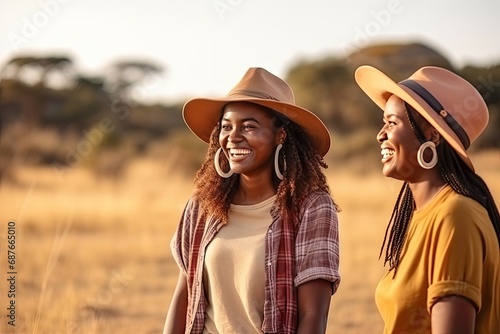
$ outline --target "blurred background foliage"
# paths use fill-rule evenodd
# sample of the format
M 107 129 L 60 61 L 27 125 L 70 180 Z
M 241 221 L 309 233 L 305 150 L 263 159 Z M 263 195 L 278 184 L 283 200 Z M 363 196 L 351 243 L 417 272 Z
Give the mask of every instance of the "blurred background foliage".
M 190 176 L 197 170 L 204 157 L 206 145 L 189 133 L 182 120 L 181 111 L 184 101 L 175 101 L 168 105 L 140 103 L 136 97 L 141 87 L 167 70 L 149 60 L 121 60 L 109 65 L 108 70 L 97 77 L 87 77 L 79 73 L 71 58 L 64 55 L 12 57 L 1 69 L 0 94 L 0 173 L 2 180 L 9 179 L 15 182 L 15 167 L 21 164 L 38 165 L 51 165 L 61 172 L 76 165 L 89 166 L 98 177 L 110 177 L 118 179 L 128 163 L 138 156 L 144 156 L 175 159 L 176 167 Z M 367 64 L 375 66 L 397 81 L 406 78 L 421 66 L 434 65 L 447 68 L 466 78 L 480 91 L 490 108 L 490 122 L 485 132 L 473 146 L 472 150 L 500 147 L 500 63 L 484 66 L 472 65 L 456 68 L 440 53 L 421 43 L 403 44 L 377 44 L 356 50 L 347 57 L 329 56 L 319 59 L 301 59 L 290 67 L 284 79 L 289 82 L 295 92 L 297 104 L 314 111 L 330 128 L 332 135 L 332 148 L 327 156 L 327 162 L 351 164 L 360 170 L 379 160 L 379 151 L 375 136 L 381 124 L 382 114 L 355 84 L 353 74 L 358 65 Z

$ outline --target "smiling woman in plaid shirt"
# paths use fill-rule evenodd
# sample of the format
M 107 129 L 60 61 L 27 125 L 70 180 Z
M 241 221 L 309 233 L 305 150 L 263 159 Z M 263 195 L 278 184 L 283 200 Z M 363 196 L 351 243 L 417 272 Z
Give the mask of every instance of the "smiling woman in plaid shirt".
M 321 120 L 310 111 L 295 105 L 293 91 L 287 83 L 262 68 L 250 68 L 226 97 L 218 99 L 199 98 L 188 101 L 183 108 L 183 116 L 187 125 L 196 136 L 209 144 L 206 159 L 195 177 L 193 194 L 187 203 L 171 244 L 173 255 L 181 270 L 167 317 L 163 333 L 325 333 L 331 296 L 336 292 L 340 279 L 338 271 L 339 257 L 337 206 L 332 199 L 322 168 L 328 168 L 323 159 L 330 147 L 329 132 Z

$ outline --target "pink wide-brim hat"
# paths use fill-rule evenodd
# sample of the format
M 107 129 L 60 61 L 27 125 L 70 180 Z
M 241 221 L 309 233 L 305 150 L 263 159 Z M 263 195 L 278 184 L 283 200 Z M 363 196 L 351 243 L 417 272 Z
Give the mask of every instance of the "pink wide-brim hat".
M 489 113 L 486 103 L 478 91 L 467 81 L 453 72 L 439 67 L 427 66 L 419 69 L 407 79 L 397 83 L 379 70 L 371 66 L 362 65 L 355 72 L 355 80 L 362 90 L 383 110 L 390 96 L 395 95 L 409 104 L 427 120 L 443 137 L 453 148 L 470 168 L 475 170 L 467 151 L 470 146 L 486 128 L 489 120 Z

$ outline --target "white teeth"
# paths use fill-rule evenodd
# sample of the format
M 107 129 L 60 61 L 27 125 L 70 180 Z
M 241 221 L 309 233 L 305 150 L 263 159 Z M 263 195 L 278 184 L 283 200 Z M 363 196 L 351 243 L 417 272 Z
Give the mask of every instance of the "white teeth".
M 387 148 L 383 148 L 381 151 L 382 158 L 385 159 L 386 159 L 393 156 L 394 154 L 394 150 Z
M 230 155 L 236 157 L 240 157 L 246 155 L 250 153 L 250 150 L 246 149 L 230 149 L 229 151 Z

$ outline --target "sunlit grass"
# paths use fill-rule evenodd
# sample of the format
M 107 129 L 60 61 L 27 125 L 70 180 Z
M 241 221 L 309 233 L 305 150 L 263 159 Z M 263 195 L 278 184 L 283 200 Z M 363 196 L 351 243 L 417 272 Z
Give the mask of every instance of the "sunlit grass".
M 130 167 L 121 181 L 97 180 L 89 171 L 82 168 L 69 170 L 61 180 L 51 168 L 24 168 L 16 170 L 17 182 L 4 182 L 0 188 L 0 249 L 5 249 L 8 220 L 13 220 L 17 223 L 16 262 L 17 275 L 16 316 L 16 333 L 161 333 L 164 320 L 178 272 L 170 254 L 169 243 L 185 202 L 190 194 L 192 181 L 175 173 L 175 168 L 163 162 L 151 160 L 137 160 Z M 340 166 L 331 166 L 327 173 L 334 197 L 341 207 L 340 222 L 342 283 L 337 293 L 332 299 L 329 321 L 329 333 L 381 333 L 382 324 L 373 300 L 374 289 L 384 270 L 378 256 L 384 230 L 400 185 L 397 181 L 384 178 L 378 170 L 356 175 Z M 496 199 L 500 202 L 500 154 L 496 152 L 475 156 L 478 174 L 484 177 Z M 0 332 L 11 333 L 13 328 L 5 322 L 7 295 L 5 284 L 0 284 L 1 317 Z M 5 253 L 0 250 L 0 267 L 3 273 L 7 266 Z

